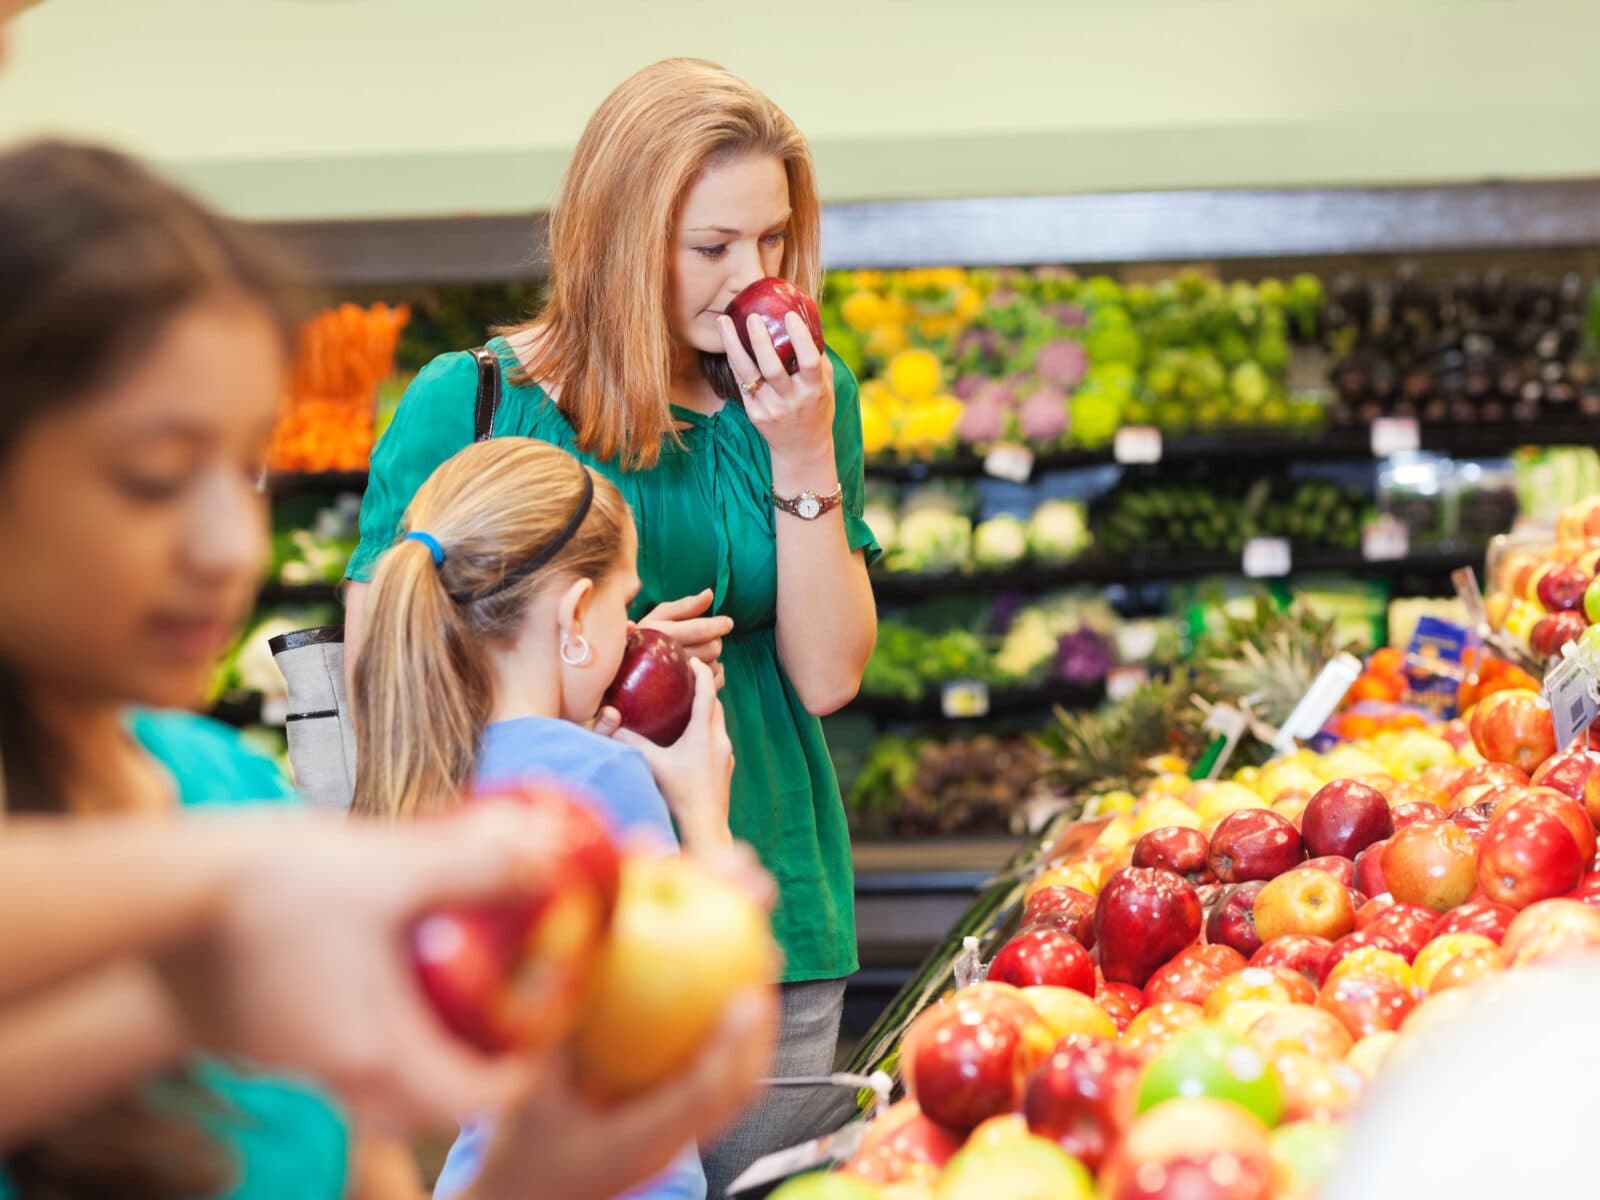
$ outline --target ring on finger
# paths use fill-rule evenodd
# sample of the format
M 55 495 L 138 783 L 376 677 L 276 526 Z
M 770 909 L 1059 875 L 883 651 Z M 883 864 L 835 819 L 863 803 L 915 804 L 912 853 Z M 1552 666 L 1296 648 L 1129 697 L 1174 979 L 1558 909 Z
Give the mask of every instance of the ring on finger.
M 752 396 L 767 382 L 763 376 L 758 376 L 752 380 L 741 384 L 741 388 L 746 396 Z

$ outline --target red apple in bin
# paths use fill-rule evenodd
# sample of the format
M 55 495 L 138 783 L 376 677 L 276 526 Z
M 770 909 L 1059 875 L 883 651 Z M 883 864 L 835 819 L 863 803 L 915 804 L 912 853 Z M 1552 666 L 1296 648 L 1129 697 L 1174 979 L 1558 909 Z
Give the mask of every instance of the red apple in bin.
M 780 277 L 766 277 L 749 284 L 728 305 L 726 311 L 734 326 L 742 346 L 753 361 L 757 361 L 748 326 L 749 318 L 754 316 L 759 318 L 769 334 L 780 361 L 789 374 L 795 374 L 799 369 L 795 350 L 785 323 L 785 316 L 792 311 L 802 318 L 819 352 L 824 345 L 821 317 L 814 300 L 796 285 Z
M 1412 824 L 1440 822 L 1447 819 L 1447 814 L 1438 806 L 1424 802 L 1408 802 L 1395 806 L 1391 811 L 1392 824 L 1396 830 Z
M 1102 889 L 1096 904 L 1094 926 L 1101 966 L 1107 981 L 1143 986 L 1157 968 L 1197 939 L 1201 928 L 1201 905 L 1193 887 L 1182 877 L 1168 870 L 1129 867 L 1116 872 Z
M 1256 927 L 1254 913 L 1256 898 L 1268 881 L 1251 881 L 1243 884 L 1230 885 L 1221 902 L 1214 907 L 1207 919 L 1205 927 L 1207 942 L 1230 947 L 1249 959 L 1261 946 L 1263 941 Z
M 1300 829 L 1306 852 L 1311 857 L 1335 855 L 1351 858 L 1374 842 L 1388 837 L 1394 829 L 1390 808 L 1385 796 L 1374 788 L 1355 780 L 1339 779 L 1326 784 L 1311 797 L 1301 818 Z
M 844 1169 L 846 1173 L 876 1184 L 891 1184 L 915 1175 L 936 1173 L 961 1147 L 962 1139 L 926 1118 L 914 1100 L 907 1098 L 897 1102 L 869 1124 L 861 1145 Z
M 1396 902 L 1383 910 L 1367 928 L 1371 933 L 1390 939 L 1397 951 L 1410 963 L 1432 937 L 1440 916 L 1432 910 L 1424 907 Z
M 1600 911 L 1575 900 L 1556 898 L 1531 905 L 1520 913 L 1507 928 L 1501 945 L 1507 966 L 1519 966 L 1578 953 L 1593 953 L 1600 948 Z
M 1147 1007 L 1165 1003 L 1184 1003 L 1203 1006 L 1210 993 L 1224 979 L 1224 973 L 1204 959 L 1180 956 L 1155 970 L 1147 983 L 1144 992 Z
M 1430 941 L 1452 933 L 1475 933 L 1486 937 L 1498 944 L 1502 942 L 1506 931 L 1518 912 L 1508 906 L 1487 900 L 1470 900 L 1440 917 L 1431 934 Z
M 953 1133 L 964 1135 L 989 1118 L 1018 1110 L 1026 1081 L 1035 1066 L 1053 1051 L 1055 1040 L 1041 1019 L 1015 1016 L 1009 1006 L 987 1005 L 973 999 L 961 1004 L 946 1001 L 918 1015 L 902 1041 L 901 1060 L 908 1090 L 928 1118 Z
M 1181 826 L 1169 826 L 1150 831 L 1139 839 L 1132 850 L 1131 865 L 1144 868 L 1164 868 L 1181 875 L 1193 885 L 1201 885 L 1215 881 L 1207 861 L 1210 843 L 1206 835 L 1197 829 Z
M 1594 860 L 1596 853 L 1596 834 L 1581 801 L 1575 801 L 1565 793 L 1548 787 L 1537 786 L 1523 790 L 1521 795 L 1509 804 L 1502 803 L 1499 811 L 1504 812 L 1514 804 L 1534 806 L 1556 817 L 1565 825 L 1577 844 L 1586 874 Z
M 1476 869 L 1477 847 L 1467 832 L 1451 822 L 1407 826 L 1389 839 L 1382 852 L 1381 871 L 1389 892 L 1397 901 L 1429 908 L 1437 912 L 1444 912 L 1467 900 L 1477 885 Z
M 1532 786 L 1552 788 L 1568 796 L 1581 806 L 1585 805 L 1585 797 L 1590 778 L 1594 775 L 1596 766 L 1600 766 L 1600 756 L 1581 745 L 1550 758 L 1535 771 L 1530 781 Z
M 1290 821 L 1275 812 L 1263 809 L 1248 809 L 1230 813 L 1216 827 L 1210 842 L 1209 865 L 1217 880 L 1227 883 L 1239 883 L 1251 880 L 1269 880 L 1299 864 L 1304 857 L 1301 835 Z
M 1329 874 L 1347 888 L 1354 888 L 1354 863 L 1352 858 L 1335 855 L 1327 855 L 1306 860 L 1301 866 Z
M 1020 987 L 1051 986 L 1070 988 L 1092 997 L 1095 991 L 1094 965 L 1088 952 L 1072 934 L 1049 928 L 1032 928 L 1018 933 L 996 953 L 989 968 L 988 979 Z
M 1285 935 L 1266 942 L 1249 961 L 1252 967 L 1280 967 L 1297 972 L 1319 988 L 1326 972 L 1326 963 L 1334 944 L 1327 939 L 1311 935 Z
M 1529 632 L 1529 646 L 1535 655 L 1542 658 L 1551 658 L 1559 654 L 1564 646 L 1578 640 L 1589 626 L 1585 616 L 1577 612 L 1564 611 L 1549 614 L 1537 621 Z
M 569 1033 L 578 1020 L 581 1003 L 599 963 L 601 946 L 613 919 L 620 885 L 620 859 L 601 820 L 568 792 L 554 785 L 532 783 L 481 795 L 474 802 L 512 803 L 531 810 L 550 827 L 547 844 L 557 849 L 536 894 L 524 899 L 446 907 L 422 916 L 410 930 L 410 951 L 421 987 L 444 1024 L 463 1040 L 489 1054 L 538 1049 Z
M 1354 857 L 1353 876 L 1353 889 L 1370 897 L 1377 897 L 1388 893 L 1388 887 L 1382 872 L 1382 854 L 1388 843 L 1388 838 L 1370 845 Z
M 1037 1068 L 1027 1083 L 1022 1110 L 1031 1132 L 1052 1141 L 1082 1161 L 1091 1170 L 1098 1170 L 1110 1148 L 1115 1144 L 1134 1116 L 1141 1062 L 1117 1043 L 1103 1039 L 1087 1039 L 1062 1046 Z
M 630 632 L 620 669 L 603 698 L 603 704 L 616 708 L 626 728 L 661 745 L 671 745 L 681 737 L 688 724 L 695 695 L 695 679 L 687 657 L 670 637 L 654 629 L 636 628 Z
M 1518 802 L 1494 820 L 1484 837 L 1477 863 L 1477 880 L 1489 899 L 1520 910 L 1536 902 L 1561 896 L 1574 888 L 1589 866 L 1565 824 L 1559 818 L 1529 803 Z
M 1479 708 L 1496 701 L 1480 719 L 1475 717 L 1473 735 L 1478 750 L 1488 761 L 1511 765 L 1526 773 L 1534 771 L 1557 751 L 1552 716 L 1537 692 L 1529 690 L 1509 690 L 1492 694 Z
M 1104 982 L 1098 987 L 1095 996 L 1096 1003 L 1100 1005 L 1112 1019 L 1117 1028 L 1119 1036 L 1126 1031 L 1132 1021 L 1146 1007 L 1142 990 L 1130 984 Z
M 1540 579 L 1537 588 L 1537 599 L 1549 613 L 1578 610 L 1592 578 L 1587 573 L 1573 565 L 1557 565 Z

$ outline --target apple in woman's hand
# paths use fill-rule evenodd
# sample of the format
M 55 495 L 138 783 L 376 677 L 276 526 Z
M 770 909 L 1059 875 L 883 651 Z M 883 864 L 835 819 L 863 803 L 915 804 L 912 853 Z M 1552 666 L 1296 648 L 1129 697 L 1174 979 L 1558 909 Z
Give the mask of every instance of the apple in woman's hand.
M 663 746 L 674 744 L 687 728 L 695 697 L 695 678 L 687 657 L 670 637 L 654 629 L 636 628 L 629 635 L 627 646 L 617 674 L 604 696 L 603 703 L 616 709 L 625 728 Z
M 819 352 L 824 346 L 820 314 L 814 300 L 799 287 L 780 277 L 765 277 L 747 286 L 729 304 L 726 311 L 733 323 L 741 344 L 754 361 L 756 356 L 748 325 L 750 316 L 758 316 L 766 328 L 781 363 L 790 375 L 799 370 L 795 351 L 785 321 L 786 314 L 793 311 L 803 319 Z

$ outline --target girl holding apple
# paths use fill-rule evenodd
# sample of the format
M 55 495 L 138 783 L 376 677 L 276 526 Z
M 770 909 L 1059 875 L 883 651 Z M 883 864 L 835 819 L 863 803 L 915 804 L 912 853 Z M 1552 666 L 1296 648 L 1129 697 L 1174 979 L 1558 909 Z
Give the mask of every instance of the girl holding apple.
M 866 567 L 879 550 L 862 516 L 862 442 L 857 386 L 845 364 L 818 346 L 796 313 L 787 318 L 798 370 L 786 374 L 760 322 L 750 330 L 754 356 L 745 352 L 725 310 L 736 294 L 761 277 L 781 275 L 814 295 L 820 278 L 820 209 L 809 147 L 789 118 L 747 83 L 711 64 L 677 58 L 644 69 L 620 85 L 593 114 L 574 151 L 550 225 L 550 301 L 540 316 L 489 341 L 505 385 L 491 432 L 551 441 L 614 483 L 634 514 L 641 588 L 631 612 L 722 670 L 728 732 L 736 758 L 729 815 L 733 835 L 752 844 L 779 884 L 774 929 L 785 954 L 780 1075 L 825 1074 L 833 1062 L 845 977 L 857 968 L 850 847 L 838 786 L 819 720 L 854 696 L 876 635 L 875 611 Z M 395 537 L 410 498 L 439 464 L 473 440 L 478 370 L 472 354 L 438 357 L 418 375 L 375 453 L 362 513 L 362 541 L 348 568 L 346 655 L 356 655 L 367 623 L 365 584 Z M 707 1156 L 708 1181 L 716 1195 L 757 1155 L 804 1137 L 804 1093 L 780 1092 Z

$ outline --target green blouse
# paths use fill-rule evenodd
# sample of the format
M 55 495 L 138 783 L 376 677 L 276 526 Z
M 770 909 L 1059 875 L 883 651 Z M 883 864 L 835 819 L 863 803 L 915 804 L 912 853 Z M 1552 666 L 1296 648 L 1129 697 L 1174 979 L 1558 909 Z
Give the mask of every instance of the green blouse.
M 753 845 L 779 885 L 773 928 L 786 957 L 785 982 L 840 978 L 857 969 L 851 856 L 839 788 L 819 721 L 800 702 L 779 661 L 775 637 L 777 601 L 776 531 L 768 446 L 735 400 L 712 416 L 675 408 L 686 428 L 678 446 L 666 444 L 654 469 L 630 471 L 578 451 L 573 428 L 539 386 L 513 386 L 507 378 L 494 425 L 495 436 L 528 436 L 558 445 L 617 484 L 631 508 L 639 537 L 638 570 L 643 586 L 634 611 L 636 617 L 662 602 L 713 589 L 713 611 L 735 622 L 722 654 L 727 680 L 722 696 L 736 760 L 729 820 L 735 835 Z M 436 466 L 471 443 L 478 370 L 470 354 L 457 352 L 438 357 L 421 372 L 405 394 L 392 424 L 375 449 L 361 516 L 361 542 L 346 571 L 353 580 L 369 580 L 377 559 L 395 540 L 407 504 Z M 848 545 L 875 560 L 880 551 L 863 517 L 863 456 L 858 387 L 849 369 L 832 353 L 837 401 L 834 439 Z M 489 342 L 506 366 L 515 361 L 501 338 Z

